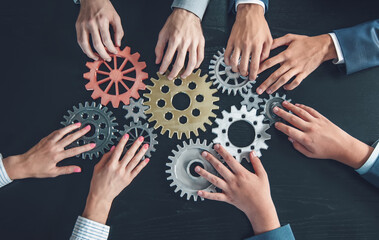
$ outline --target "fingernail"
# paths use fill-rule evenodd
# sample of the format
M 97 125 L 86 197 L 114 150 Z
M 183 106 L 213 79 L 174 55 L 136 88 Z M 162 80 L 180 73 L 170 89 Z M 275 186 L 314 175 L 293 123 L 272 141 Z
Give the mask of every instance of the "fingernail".
M 143 148 L 146 149 L 148 149 L 149 148 L 149 144 L 144 144 Z
M 169 76 L 168 79 L 170 80 L 174 80 L 172 79 L 174 78 Z
M 110 150 L 111 151 L 113 151 L 115 148 L 115 146 L 112 146 Z
M 297 103 L 295 105 L 299 107 L 301 105 Z
M 287 105 L 288 103 L 288 101 L 283 101 L 283 105 Z
M 198 195 L 201 196 L 203 196 L 203 192 L 202 191 L 198 191 Z
M 219 147 L 219 144 L 215 144 L 214 147 L 214 149 L 219 149 L 220 145 Z
M 276 122 L 275 125 L 275 127 L 278 127 L 278 124 L 280 123 Z
M 129 138 L 129 134 L 125 134 L 123 137 L 124 139 L 128 139 Z
M 271 88 L 270 90 L 269 88 L 266 92 L 268 93 L 266 94 L 271 94 L 272 92 Z
M 75 168 L 74 172 L 76 173 L 80 173 L 81 172 L 81 168 Z
M 293 143 L 293 139 L 289 137 L 288 140 L 292 143 Z
M 137 139 L 141 142 L 143 142 L 144 138 L 145 137 L 141 136 Z
M 113 59 L 110 58 L 108 58 L 107 61 L 109 62 Z
M 94 143 L 90 143 L 90 147 L 93 148 L 97 145 Z
M 199 172 L 200 171 L 200 167 L 198 166 L 196 166 L 195 169 L 196 172 Z
M 252 151 L 252 154 L 255 158 L 257 156 L 255 152 L 256 151 Z
M 90 130 L 91 128 L 90 124 L 89 126 L 88 124 L 85 128 L 86 130 Z
M 273 110 L 275 113 L 278 112 L 279 109 L 276 105 L 273 109 Z
M 159 73 L 163 75 L 164 73 L 165 72 L 159 71 Z
M 148 158 L 147 157 L 144 161 L 147 163 L 149 163 L 150 159 Z
M 76 125 L 74 126 L 80 127 L 81 125 L 81 123 L 79 122 L 74 124 Z
M 209 154 L 205 151 L 203 151 L 201 155 L 203 156 L 201 157 L 205 157 Z
M 257 90 L 256 90 L 258 94 L 262 94 L 263 90 L 261 88 L 257 88 Z

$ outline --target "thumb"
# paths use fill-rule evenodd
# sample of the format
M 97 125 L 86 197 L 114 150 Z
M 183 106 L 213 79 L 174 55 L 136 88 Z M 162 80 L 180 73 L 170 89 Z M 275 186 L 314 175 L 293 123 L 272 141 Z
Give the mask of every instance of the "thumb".
M 76 166 L 72 165 L 74 166 L 68 166 L 58 167 L 57 170 L 57 176 L 70 174 L 75 173 L 79 173 L 81 172 L 81 168 L 78 166 Z
M 293 36 L 288 34 L 282 37 L 278 38 L 277 38 L 273 40 L 273 44 L 271 46 L 271 50 L 272 50 L 281 46 L 288 45 L 289 45 L 293 38 L 291 37 Z
M 253 167 L 256 174 L 257 175 L 259 176 L 263 176 L 267 174 L 261 162 L 261 161 L 256 154 L 255 151 L 251 151 L 249 157 L 250 157 L 250 161 Z
M 293 145 L 294 148 L 301 153 L 308 157 L 311 157 L 312 153 L 308 149 L 298 142 L 293 140 L 294 139 L 289 138 L 289 141 L 291 141 Z

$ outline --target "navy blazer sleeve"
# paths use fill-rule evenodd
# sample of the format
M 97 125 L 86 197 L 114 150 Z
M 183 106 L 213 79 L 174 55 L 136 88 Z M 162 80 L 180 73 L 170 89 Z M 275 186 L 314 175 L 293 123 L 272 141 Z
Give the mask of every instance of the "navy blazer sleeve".
M 353 27 L 336 30 L 332 31 L 335 33 L 341 47 L 341 48 L 345 63 L 346 73 L 349 74 L 365 69 L 377 66 L 379 66 L 379 19 L 373 21 L 364 23 Z
M 378 157 L 373 165 L 369 170 L 367 173 L 361 175 L 362 177 L 372 184 L 378 188 L 379 188 L 379 155 Z
M 234 14 L 235 12 L 235 6 L 236 0 L 230 0 L 229 3 L 229 13 L 231 10 Z M 259 0 L 264 3 L 265 7 L 265 12 L 269 11 L 268 10 L 269 2 L 269 0 Z
M 268 232 L 264 233 L 251 237 L 245 240 L 295 240 L 292 230 L 289 224 L 286 225 Z

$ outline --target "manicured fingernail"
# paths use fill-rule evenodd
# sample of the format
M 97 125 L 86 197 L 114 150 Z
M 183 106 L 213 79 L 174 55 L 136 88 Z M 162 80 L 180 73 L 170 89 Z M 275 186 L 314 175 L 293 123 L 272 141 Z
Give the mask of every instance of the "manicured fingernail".
M 115 148 L 115 146 L 112 146 L 110 150 L 111 151 L 113 151 Z
M 74 172 L 76 173 L 80 173 L 81 172 L 81 168 L 75 168 Z
M 90 143 L 90 147 L 93 148 L 97 145 L 94 143 Z
M 271 88 L 270 90 L 269 88 L 266 92 L 268 93 L 266 94 L 271 94 L 272 92 Z
M 148 149 L 149 148 L 149 144 L 144 144 L 143 148 L 146 149 Z
M 258 94 L 262 94 L 263 90 L 261 88 L 257 88 L 257 90 L 256 90 Z
M 201 155 L 203 156 L 201 157 L 205 157 L 209 154 L 205 151 L 203 151 Z
M 200 167 L 198 166 L 196 166 L 195 169 L 196 172 L 200 172 Z
M 203 196 L 203 192 L 202 191 L 198 191 L 198 195 L 201 196 Z
M 283 101 L 283 105 L 287 105 L 288 103 L 288 101 Z
M 293 143 L 293 139 L 289 137 L 288 140 L 292 143 Z
M 144 161 L 147 163 L 145 164 L 149 163 L 150 159 L 148 158 L 147 157 Z
M 86 130 L 90 130 L 91 128 L 90 124 L 89 126 L 88 124 L 85 128 Z
M 279 109 L 276 105 L 273 109 L 274 112 L 277 113 Z
M 299 107 L 301 105 L 297 103 L 295 105 Z
M 252 151 L 252 154 L 255 158 L 257 156 L 255 152 L 256 151 Z
M 220 145 L 219 144 L 215 144 L 214 147 L 214 149 L 219 149 Z
M 79 122 L 74 124 L 76 125 L 74 126 L 80 127 L 81 125 L 81 123 Z
M 145 137 L 141 136 L 137 139 L 141 142 L 143 142 L 144 138 Z
M 128 139 L 129 138 L 129 134 L 125 134 L 123 137 L 124 139 Z

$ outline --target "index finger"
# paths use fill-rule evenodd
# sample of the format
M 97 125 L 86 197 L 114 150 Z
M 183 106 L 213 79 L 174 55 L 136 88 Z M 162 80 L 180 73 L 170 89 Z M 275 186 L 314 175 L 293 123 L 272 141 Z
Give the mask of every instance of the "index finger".
M 121 139 L 114 150 L 113 151 L 110 161 L 119 161 L 120 158 L 123 152 L 125 145 L 127 142 L 129 138 L 129 134 L 125 134 Z
M 231 154 L 226 151 L 226 149 L 219 144 L 215 144 L 214 148 L 222 157 L 228 165 L 232 170 L 235 173 L 237 173 L 243 170 L 244 168 Z
M 66 135 L 74 130 L 79 128 L 81 125 L 81 123 L 79 121 L 78 123 L 74 123 L 69 125 L 65 127 L 55 131 L 49 135 L 51 138 L 51 140 L 56 142 L 60 140 Z

